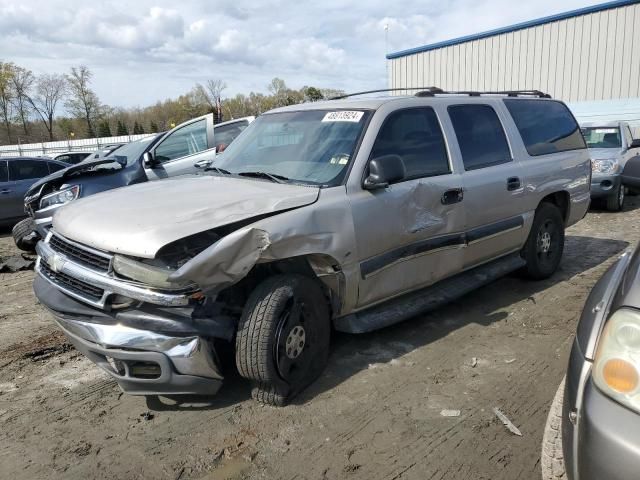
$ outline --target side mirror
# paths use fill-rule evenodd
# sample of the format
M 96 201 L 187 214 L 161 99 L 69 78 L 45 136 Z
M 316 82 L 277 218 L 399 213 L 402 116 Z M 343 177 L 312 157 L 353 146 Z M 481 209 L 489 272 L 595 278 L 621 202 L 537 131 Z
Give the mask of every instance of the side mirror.
M 369 164 L 369 174 L 364 181 L 363 188 L 367 190 L 373 190 L 381 188 L 385 188 L 390 184 L 403 179 L 406 174 L 404 163 L 401 157 L 397 155 L 385 155 L 371 160 Z
M 629 147 L 630 149 L 639 148 L 640 148 L 640 139 L 633 139 L 632 142 Z
M 153 153 L 149 151 L 148 151 L 143 154 L 143 166 L 146 168 L 153 168 L 156 166 L 156 162 Z

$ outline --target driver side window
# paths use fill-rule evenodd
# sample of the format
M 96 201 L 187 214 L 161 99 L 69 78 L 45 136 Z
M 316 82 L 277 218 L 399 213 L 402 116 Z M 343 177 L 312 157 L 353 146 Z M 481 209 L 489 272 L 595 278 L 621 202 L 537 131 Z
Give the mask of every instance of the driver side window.
M 207 149 L 206 120 L 203 119 L 185 126 L 175 131 L 162 141 L 155 150 L 155 160 L 164 163 L 179 158 L 194 154 Z
M 371 153 L 371 159 L 391 154 L 400 156 L 404 163 L 406 174 L 403 181 L 418 178 L 442 175 L 451 173 L 444 137 L 435 111 L 429 107 L 422 107 L 396 111 L 388 116 L 378 134 Z

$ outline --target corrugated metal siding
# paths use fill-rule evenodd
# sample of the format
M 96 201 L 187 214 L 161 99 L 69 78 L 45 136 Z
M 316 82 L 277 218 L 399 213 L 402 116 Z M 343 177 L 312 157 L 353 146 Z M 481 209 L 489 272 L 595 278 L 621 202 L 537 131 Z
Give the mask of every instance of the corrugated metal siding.
M 395 58 L 388 60 L 390 88 L 436 86 L 449 90 L 482 90 L 539 89 L 549 93 L 554 97 L 570 102 L 640 97 L 640 3 L 601 11 L 493 36 Z

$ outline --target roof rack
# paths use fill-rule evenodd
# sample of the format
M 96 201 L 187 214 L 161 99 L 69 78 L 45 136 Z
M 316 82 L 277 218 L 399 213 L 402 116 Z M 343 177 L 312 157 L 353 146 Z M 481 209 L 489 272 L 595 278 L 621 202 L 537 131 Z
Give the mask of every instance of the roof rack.
M 464 95 L 471 96 L 498 95 L 512 97 L 525 96 L 529 97 L 552 98 L 551 95 L 538 90 L 518 90 L 496 91 L 446 91 L 434 86 L 429 87 L 408 87 L 381 89 L 357 92 L 333 97 L 328 100 L 337 100 L 362 95 L 377 93 L 400 91 L 408 91 L 419 90 L 414 96 L 421 97 L 433 97 L 437 95 Z

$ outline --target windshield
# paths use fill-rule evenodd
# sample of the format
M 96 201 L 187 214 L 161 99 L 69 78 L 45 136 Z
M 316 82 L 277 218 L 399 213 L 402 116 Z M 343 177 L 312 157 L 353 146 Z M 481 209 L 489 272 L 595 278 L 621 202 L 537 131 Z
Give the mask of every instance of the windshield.
M 117 157 L 124 157 L 128 166 L 137 161 L 147 148 L 157 137 L 157 136 L 151 136 L 138 140 L 129 143 L 117 148 L 108 155 L 105 159 L 112 159 L 115 161 Z M 94 161 L 96 160 L 92 155 L 84 161 Z
M 349 111 L 312 110 L 306 111 L 266 114 L 255 120 L 214 162 L 212 172 L 219 174 L 262 174 L 253 176 L 264 178 L 268 174 L 289 182 L 328 186 L 338 185 L 344 177 L 362 131 L 370 112 L 366 111 Z
M 588 148 L 621 148 L 621 140 L 620 129 L 616 127 L 583 127 L 581 129 L 584 137 L 587 144 Z

